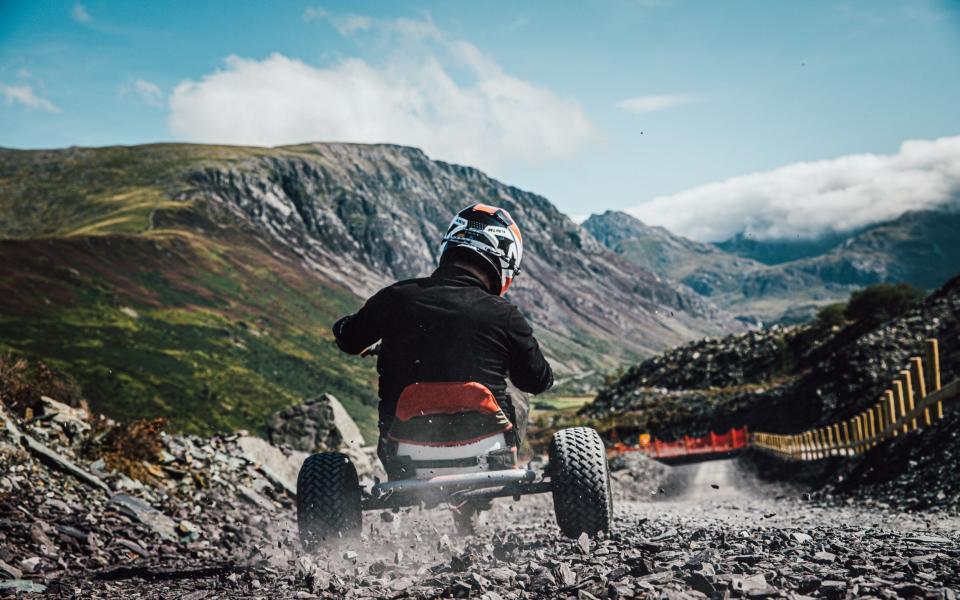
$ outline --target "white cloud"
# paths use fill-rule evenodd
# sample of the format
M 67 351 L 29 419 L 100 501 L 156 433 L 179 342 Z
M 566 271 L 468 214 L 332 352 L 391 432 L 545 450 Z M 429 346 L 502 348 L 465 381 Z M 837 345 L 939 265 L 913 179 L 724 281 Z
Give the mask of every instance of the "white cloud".
M 70 12 L 70 16 L 72 20 L 88 28 L 93 31 L 103 34 L 125 36 L 138 36 L 143 35 L 141 31 L 134 30 L 119 26 L 104 20 L 100 17 L 93 17 L 85 4 L 79 3 L 75 3 Z
M 40 97 L 35 94 L 31 86 L 27 85 L 6 85 L 0 84 L 0 92 L 5 98 L 7 105 L 17 103 L 30 108 L 34 108 L 54 113 L 58 113 L 62 110 L 49 100 Z
M 147 80 L 142 79 L 138 79 L 130 83 L 122 84 L 119 88 L 119 96 L 124 97 L 134 94 L 145 103 L 151 106 L 158 107 L 163 106 L 163 100 L 164 96 L 162 91 L 158 85 Z
M 670 108 L 682 104 L 696 101 L 700 97 L 690 94 L 675 94 L 671 95 L 649 95 L 630 98 L 617 103 L 618 107 L 627 111 L 636 113 L 643 112 L 651 112 Z
M 466 41 L 449 39 L 430 22 L 406 19 L 387 22 L 370 20 L 366 26 L 385 29 L 400 40 L 400 48 L 382 68 L 355 57 L 329 67 L 317 67 L 278 53 L 259 61 L 230 55 L 223 68 L 198 80 L 181 82 L 171 94 L 170 128 L 174 136 L 188 141 L 242 144 L 275 145 L 316 141 L 387 142 L 418 146 L 435 157 L 490 169 L 512 160 L 538 160 L 570 156 L 594 134 L 593 126 L 578 104 L 541 87 L 505 73 L 494 61 Z M 343 31 L 358 31 L 361 21 L 355 21 Z
M 320 7 L 309 7 L 309 6 L 304 9 L 303 15 L 303 19 L 308 22 L 325 18 L 329 15 L 328 11 Z
M 157 106 L 161 105 L 163 96 L 162 92 L 158 86 L 152 82 L 141 79 L 135 80 L 135 88 L 138 93 L 147 103 Z
M 391 20 L 381 19 L 375 19 L 366 15 L 352 14 L 346 14 L 342 15 L 334 14 L 320 7 L 308 7 L 304 9 L 303 17 L 305 21 L 328 21 L 342 36 L 348 36 L 358 32 L 363 32 L 373 29 L 404 34 L 417 38 L 430 37 L 436 39 L 443 38 L 442 34 L 430 20 L 420 20 L 401 18 Z
M 373 26 L 374 22 L 371 18 L 363 15 L 347 15 L 333 20 L 333 25 L 341 35 L 349 35 L 358 31 L 364 31 L 368 30 Z
M 71 17 L 77 22 L 85 24 L 92 23 L 93 19 L 84 5 L 80 3 L 76 3 L 73 7 L 71 13 Z
M 742 232 L 758 239 L 811 238 L 830 232 L 842 232 L 895 218 L 907 211 L 931 208 L 960 202 L 960 136 L 928 140 L 905 140 L 897 153 L 890 155 L 860 154 L 819 161 L 790 164 L 771 171 L 737 177 L 657 198 L 627 211 L 649 224 L 662 225 L 677 233 L 702 241 L 722 241 Z

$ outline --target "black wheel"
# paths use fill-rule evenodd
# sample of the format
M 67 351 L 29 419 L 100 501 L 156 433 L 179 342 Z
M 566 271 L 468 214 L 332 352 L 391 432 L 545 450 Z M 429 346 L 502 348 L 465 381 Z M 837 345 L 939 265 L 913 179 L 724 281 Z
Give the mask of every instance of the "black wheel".
M 560 430 L 553 435 L 549 450 L 549 466 L 556 519 L 563 534 L 570 538 L 577 538 L 584 533 L 594 537 L 600 531 L 609 531 L 611 527 L 613 506 L 609 472 L 604 445 L 598 433 L 591 428 L 577 427 Z
M 356 469 L 348 457 L 341 453 L 318 453 L 308 457 L 300 469 L 297 482 L 297 516 L 301 542 L 308 551 L 314 549 L 325 542 L 360 534 L 362 521 L 360 486 Z

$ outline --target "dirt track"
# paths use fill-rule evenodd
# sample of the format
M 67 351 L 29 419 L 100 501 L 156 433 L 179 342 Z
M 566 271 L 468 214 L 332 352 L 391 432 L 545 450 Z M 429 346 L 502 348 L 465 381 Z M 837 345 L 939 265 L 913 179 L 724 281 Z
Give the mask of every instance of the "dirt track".
M 735 461 L 723 460 L 671 468 L 657 479 L 657 469 L 643 461 L 633 466 L 636 482 L 628 469 L 614 473 L 617 504 L 616 531 L 605 540 L 562 540 L 553 520 L 550 496 L 528 497 L 518 503 L 500 500 L 489 514 L 488 523 L 476 537 L 456 537 L 450 516 L 442 509 L 385 515 L 366 513 L 365 539 L 314 557 L 298 556 L 291 551 L 292 514 L 279 520 L 276 533 L 279 549 L 263 551 L 271 562 L 242 572 L 150 582 L 140 579 L 86 584 L 83 597 L 174 597 L 199 598 L 420 597 L 550 598 L 635 597 L 681 598 L 730 595 L 754 598 L 789 597 L 799 594 L 835 598 L 853 596 L 954 598 L 960 585 L 960 519 L 930 514 L 909 515 L 854 507 L 824 507 L 803 500 L 801 494 L 758 484 L 741 474 Z M 180 567 L 201 567 L 177 559 Z

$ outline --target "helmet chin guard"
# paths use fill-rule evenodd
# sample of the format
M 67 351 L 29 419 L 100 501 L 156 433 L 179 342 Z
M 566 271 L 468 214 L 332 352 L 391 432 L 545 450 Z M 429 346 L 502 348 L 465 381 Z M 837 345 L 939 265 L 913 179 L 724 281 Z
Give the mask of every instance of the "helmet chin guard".
M 500 284 L 498 294 L 503 296 L 519 273 L 523 247 L 522 237 L 519 229 L 506 210 L 483 204 L 475 204 L 460 211 L 454 218 L 443 239 L 440 250 L 441 257 L 448 250 L 454 247 L 468 249 L 478 253 L 495 267 L 499 273 Z

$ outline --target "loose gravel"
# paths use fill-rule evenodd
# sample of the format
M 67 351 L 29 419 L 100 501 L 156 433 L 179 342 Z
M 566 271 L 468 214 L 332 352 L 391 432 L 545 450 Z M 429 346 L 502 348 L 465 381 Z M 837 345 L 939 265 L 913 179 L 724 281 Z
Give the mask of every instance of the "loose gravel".
M 619 506 L 615 532 L 601 539 L 563 540 L 553 520 L 550 496 L 529 497 L 518 502 L 498 501 L 477 536 L 456 537 L 450 516 L 442 509 L 368 515 L 363 539 L 310 557 L 277 551 L 262 565 L 248 570 L 162 581 L 140 579 L 87 583 L 85 598 L 118 598 L 140 593 L 146 597 L 223 598 L 432 598 L 436 597 L 523 598 L 676 598 L 881 597 L 955 598 L 960 584 L 960 521 L 954 516 L 932 516 L 875 509 L 828 506 L 804 500 L 805 495 L 747 480 L 731 459 L 667 469 L 638 458 L 613 474 Z M 178 557 L 169 572 L 203 566 Z M 278 528 L 276 536 L 290 544 L 292 531 Z
M 529 598 L 751 598 L 804 597 L 955 598 L 960 585 L 960 520 L 956 513 L 815 497 L 781 484 L 760 483 L 732 459 L 669 468 L 634 452 L 611 460 L 616 507 L 614 532 L 598 538 L 565 539 L 559 534 L 549 494 L 496 501 L 475 536 L 457 536 L 450 508 L 366 512 L 363 536 L 309 556 L 301 551 L 296 537 L 294 504 L 282 481 L 290 478 L 266 458 L 283 453 L 262 440 L 236 435 L 208 438 L 164 436 L 160 464 L 143 463 L 156 485 L 138 482 L 90 461 L 72 448 L 84 435 L 63 409 L 55 418 L 27 422 L 6 418 L 0 433 L 0 598 L 43 592 L 63 598 L 264 598 L 411 598 L 470 597 L 490 600 Z

